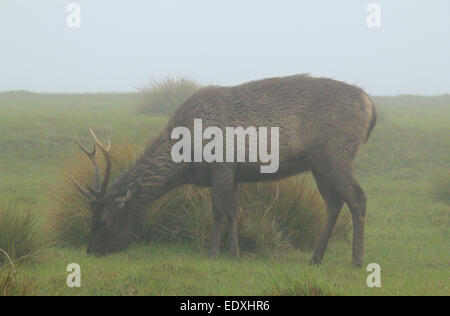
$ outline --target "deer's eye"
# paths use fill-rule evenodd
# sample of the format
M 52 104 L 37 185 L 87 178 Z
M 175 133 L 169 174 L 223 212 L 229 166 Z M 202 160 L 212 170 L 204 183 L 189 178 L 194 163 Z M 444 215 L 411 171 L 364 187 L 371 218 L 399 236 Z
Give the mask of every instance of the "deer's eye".
M 115 202 L 118 203 L 118 208 L 120 209 L 124 207 L 127 201 L 129 201 L 131 197 L 131 193 L 132 192 L 128 191 L 124 195 L 115 199 Z

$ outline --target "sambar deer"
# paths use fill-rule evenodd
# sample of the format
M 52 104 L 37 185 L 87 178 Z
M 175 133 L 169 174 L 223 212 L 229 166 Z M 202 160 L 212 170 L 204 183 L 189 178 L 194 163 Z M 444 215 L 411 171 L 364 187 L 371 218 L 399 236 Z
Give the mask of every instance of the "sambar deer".
M 327 78 L 314 78 L 307 75 L 296 75 L 287 77 L 259 80 L 232 87 L 213 86 L 202 88 L 185 101 L 174 114 L 159 136 L 155 138 L 139 159 L 107 189 L 111 168 L 110 143 L 105 147 L 91 130 L 95 142 L 93 151 L 89 152 L 79 143 L 92 162 L 95 170 L 93 185 L 83 187 L 73 178 L 78 190 L 89 199 L 92 212 L 92 220 L 87 253 L 105 254 L 125 249 L 132 241 L 134 233 L 142 223 L 142 211 L 170 190 L 185 184 L 212 187 L 213 218 L 214 224 L 211 249 L 211 255 L 214 259 L 219 253 L 223 217 L 228 218 L 230 247 L 233 255 L 239 257 L 239 251 L 237 231 L 238 183 L 244 182 L 276 180 L 307 171 L 311 171 L 326 205 L 327 214 L 326 222 L 315 249 L 311 263 L 320 264 L 340 211 L 345 202 L 350 209 L 353 223 L 353 266 L 362 267 L 366 200 L 366 195 L 354 177 L 353 160 L 361 144 L 365 143 L 376 123 L 376 112 L 370 97 L 360 88 Z M 204 127 L 213 126 L 225 131 L 225 127 L 234 126 L 246 127 L 258 126 L 279 127 L 279 169 L 274 173 L 260 173 L 260 162 L 187 162 L 175 163 L 171 157 L 171 149 L 174 143 L 170 132 L 176 127 L 183 126 L 192 131 L 194 119 L 202 119 Z M 104 180 L 100 184 L 100 171 L 95 156 L 95 146 L 100 148 L 106 160 Z

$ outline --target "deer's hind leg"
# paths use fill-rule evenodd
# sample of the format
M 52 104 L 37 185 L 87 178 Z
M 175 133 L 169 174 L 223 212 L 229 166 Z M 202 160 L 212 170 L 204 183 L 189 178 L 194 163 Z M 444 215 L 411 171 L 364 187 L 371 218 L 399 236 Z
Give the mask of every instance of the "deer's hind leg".
M 353 266 L 358 267 L 362 267 L 364 248 L 364 232 L 366 208 L 366 195 L 354 177 L 352 170 L 348 168 L 333 171 L 328 178 L 342 199 L 348 206 L 352 215 L 353 229 Z
M 362 266 L 364 247 L 364 231 L 366 208 L 366 195 L 353 175 L 352 161 L 356 153 L 358 147 L 356 142 L 345 142 L 340 146 L 334 147 L 335 151 L 316 153 L 313 161 L 316 168 L 316 173 L 321 175 L 315 179 L 319 179 L 318 184 L 326 181 L 328 188 L 335 192 L 333 194 L 335 202 L 330 206 L 327 201 L 327 207 L 332 211 L 328 212 L 326 228 L 322 234 L 316 249 L 313 261 L 319 262 L 326 246 L 329 237 L 337 219 L 336 209 L 342 207 L 341 203 L 344 201 L 348 206 L 352 215 L 353 229 L 353 266 L 358 267 Z M 337 198 L 340 199 L 338 204 Z
M 320 264 L 322 260 L 327 247 L 328 243 L 342 207 L 344 202 L 337 191 L 329 181 L 322 175 L 316 170 L 313 170 L 313 174 L 316 181 L 317 186 L 325 202 L 326 206 L 326 219 L 325 226 L 320 234 L 319 239 L 315 248 L 313 256 L 311 262 L 313 264 Z

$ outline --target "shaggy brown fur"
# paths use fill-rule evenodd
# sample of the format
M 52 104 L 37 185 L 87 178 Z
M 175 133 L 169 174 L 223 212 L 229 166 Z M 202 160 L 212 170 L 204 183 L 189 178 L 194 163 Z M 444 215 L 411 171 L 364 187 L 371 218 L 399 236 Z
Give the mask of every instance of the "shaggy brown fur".
M 280 78 L 273 78 L 250 82 L 234 87 L 222 87 L 212 86 L 201 89 L 187 100 L 176 112 L 158 138 L 154 140 L 137 162 L 113 184 L 102 200 L 94 203 L 92 229 L 88 251 L 96 253 L 106 253 L 126 248 L 136 226 L 140 221 L 139 213 L 167 192 L 180 185 L 189 184 L 212 187 L 214 227 L 211 250 L 212 257 L 217 257 L 219 250 L 222 219 L 227 217 L 230 228 L 229 242 L 233 254 L 238 258 L 239 252 L 236 223 L 238 200 L 238 182 L 275 180 L 306 171 L 312 171 L 319 190 L 327 206 L 327 220 L 311 261 L 317 265 L 321 262 L 334 226 L 344 202 L 348 205 L 352 215 L 354 229 L 353 238 L 353 265 L 361 267 L 363 259 L 364 221 L 366 210 L 366 196 L 354 177 L 352 163 L 360 145 L 366 142 L 376 122 L 376 112 L 370 97 L 360 88 L 327 78 L 314 78 L 303 74 Z M 260 163 L 174 163 L 171 158 L 171 148 L 176 141 L 170 139 L 172 129 L 181 126 L 188 127 L 193 135 L 193 121 L 200 118 L 204 129 L 209 126 L 217 126 L 225 132 L 225 127 L 279 127 L 279 170 L 272 174 L 260 174 Z

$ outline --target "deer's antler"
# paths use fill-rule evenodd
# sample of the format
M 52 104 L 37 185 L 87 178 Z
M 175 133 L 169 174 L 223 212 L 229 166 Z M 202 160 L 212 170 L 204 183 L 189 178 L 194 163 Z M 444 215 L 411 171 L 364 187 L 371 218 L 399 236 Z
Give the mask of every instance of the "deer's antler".
M 91 128 L 89 130 L 95 142 L 92 151 L 88 151 L 80 142 L 76 137 L 75 139 L 77 143 L 81 149 L 88 157 L 92 163 L 94 168 L 94 178 L 92 187 L 86 183 L 86 189 L 82 187 L 72 174 L 72 179 L 75 185 L 80 192 L 86 197 L 91 200 L 101 200 L 105 195 L 107 187 L 109 182 L 111 170 L 111 158 L 110 153 L 111 147 L 111 143 L 110 139 L 107 146 L 106 146 L 100 142 L 95 134 Z M 98 146 L 102 152 L 104 156 L 106 163 L 105 172 L 103 182 L 100 187 L 100 174 L 99 167 L 98 163 L 96 159 L 96 146 Z

